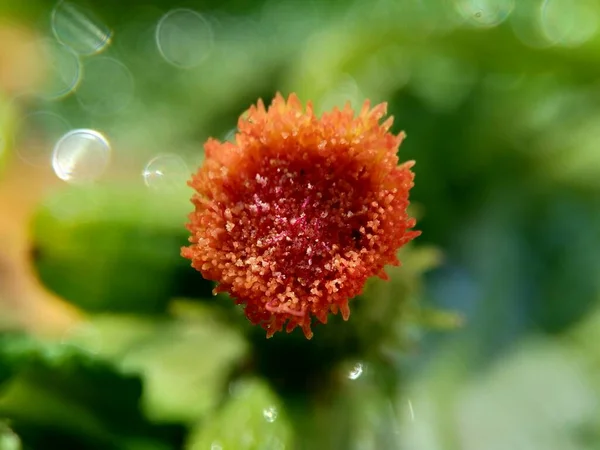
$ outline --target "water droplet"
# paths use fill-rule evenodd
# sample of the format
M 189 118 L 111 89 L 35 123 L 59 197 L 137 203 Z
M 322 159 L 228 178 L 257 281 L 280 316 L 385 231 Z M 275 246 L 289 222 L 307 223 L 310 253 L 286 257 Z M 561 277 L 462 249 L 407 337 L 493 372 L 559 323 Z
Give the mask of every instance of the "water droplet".
M 278 413 L 277 409 L 273 406 L 264 409 L 263 412 L 263 416 L 267 422 L 272 423 L 277 419 Z
M 460 15 L 471 25 L 478 27 L 494 27 L 505 21 L 513 10 L 515 5 L 515 0 L 455 0 L 455 8 Z
M 98 57 L 88 60 L 84 67 L 85 75 L 76 93 L 77 98 L 81 106 L 85 109 L 95 114 L 104 115 L 108 115 L 117 113 L 123 110 L 131 103 L 134 93 L 134 80 L 132 75 L 128 68 L 118 60 L 108 57 Z
M 57 40 L 77 53 L 83 55 L 90 55 L 98 53 L 105 49 L 110 44 L 112 34 L 110 29 L 93 15 L 91 12 L 84 9 L 79 6 L 69 2 L 60 1 L 53 10 L 51 16 L 51 24 L 52 30 Z
M 348 374 L 348 378 L 351 380 L 355 380 L 357 379 L 363 374 L 364 368 L 362 363 L 358 362 L 353 367 Z
M 107 139 L 100 133 L 94 130 L 86 129 L 76 129 L 65 134 L 55 145 L 52 160 L 52 166 L 57 176 L 63 180 L 72 183 L 87 183 L 97 180 L 104 172 L 108 166 L 110 160 L 111 148 Z
M 15 150 L 18 157 L 27 164 L 38 167 L 48 167 L 51 163 L 53 147 L 55 142 L 65 133 L 71 128 L 66 120 L 52 111 L 40 110 L 25 115 L 17 121 L 17 131 L 15 135 Z
M 168 63 L 181 68 L 190 68 L 198 66 L 206 59 L 212 50 L 213 42 L 213 33 L 210 23 L 198 12 L 188 9 L 175 9 L 164 15 L 157 24 L 155 38 L 159 53 Z
M 68 48 L 50 39 L 43 39 L 39 42 L 40 56 L 44 63 L 44 81 L 39 88 L 39 95 L 46 99 L 56 99 L 64 97 L 73 92 L 80 82 L 82 72 L 81 67 L 81 63 L 78 56 Z
M 149 161 L 142 173 L 145 185 L 150 188 L 158 190 L 174 190 L 184 188 L 191 173 L 185 161 L 179 155 L 173 154 L 163 154 L 155 157 Z
M 211 447 L 210 450 L 223 450 L 223 448 L 221 444 L 217 441 L 215 441 L 211 443 Z

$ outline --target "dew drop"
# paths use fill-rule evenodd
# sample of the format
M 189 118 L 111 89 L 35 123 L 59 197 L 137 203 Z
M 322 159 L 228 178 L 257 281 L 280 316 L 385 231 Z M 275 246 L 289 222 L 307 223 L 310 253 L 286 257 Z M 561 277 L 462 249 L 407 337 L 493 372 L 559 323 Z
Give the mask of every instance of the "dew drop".
M 165 14 L 158 22 L 155 35 L 156 43 L 159 53 L 168 63 L 180 68 L 191 68 L 200 65 L 208 56 L 212 50 L 213 44 L 213 33 L 210 23 L 198 12 L 188 9 L 174 9 Z
M 76 129 L 65 134 L 55 145 L 52 158 L 52 166 L 57 176 L 63 180 L 75 184 L 92 182 L 102 176 L 109 164 L 111 153 L 111 148 L 107 139 L 100 133 L 94 130 L 88 129 Z
M 358 362 L 352 368 L 349 372 L 347 377 L 351 380 L 357 380 L 363 374 L 364 368 L 362 363 Z
M 112 33 L 110 29 L 90 12 L 70 2 L 60 1 L 53 10 L 51 16 L 51 25 L 53 33 L 58 41 L 80 55 L 90 55 L 99 53 L 103 50 L 110 44 Z
M 146 186 L 152 189 L 164 191 L 170 191 L 184 188 L 191 173 L 187 164 L 180 155 L 172 154 L 162 154 L 151 159 L 143 170 L 142 175 Z
M 272 423 L 277 419 L 278 413 L 277 409 L 273 406 L 264 409 L 263 412 L 263 416 L 267 422 Z

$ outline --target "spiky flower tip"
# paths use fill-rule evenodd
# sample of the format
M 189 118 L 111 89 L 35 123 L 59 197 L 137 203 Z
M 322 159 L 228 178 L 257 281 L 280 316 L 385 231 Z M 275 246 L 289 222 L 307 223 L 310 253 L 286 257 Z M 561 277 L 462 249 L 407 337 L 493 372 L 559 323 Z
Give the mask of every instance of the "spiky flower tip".
M 296 95 L 290 95 L 287 101 L 278 93 L 268 110 L 261 100 L 249 109 L 247 116 L 239 119 L 235 143 L 209 139 L 205 145 L 205 161 L 188 184 L 196 191 L 192 199 L 195 209 L 189 216 L 190 246 L 182 248 L 182 253 L 205 278 L 218 282 L 215 292 L 226 292 L 239 304 L 244 305 L 246 316 L 253 324 L 263 326 L 269 338 L 285 326 L 288 333 L 299 325 L 308 339 L 312 337 L 311 324 L 313 317 L 326 324 L 329 313 L 341 313 L 345 321 L 350 316 L 348 301 L 361 293 L 366 282 L 372 275 L 387 279 L 384 269 L 385 265 L 398 265 L 397 250 L 421 233 L 412 230 L 416 221 L 407 215 L 409 191 L 413 185 L 412 160 L 398 166 L 397 151 L 405 135 L 393 135 L 389 131 L 393 118 L 380 123 L 386 112 L 386 103 L 371 108 L 367 100 L 356 118 L 350 106 L 316 117 L 310 102 L 304 110 Z

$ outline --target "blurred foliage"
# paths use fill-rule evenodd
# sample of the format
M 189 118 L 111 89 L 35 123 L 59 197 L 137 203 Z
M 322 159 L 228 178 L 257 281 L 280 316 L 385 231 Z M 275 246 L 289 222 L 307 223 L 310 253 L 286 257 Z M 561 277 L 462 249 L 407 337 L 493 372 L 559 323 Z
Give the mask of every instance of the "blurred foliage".
M 86 448 L 143 449 L 176 448 L 177 442 L 181 441 L 183 433 L 180 426 L 153 426 L 140 414 L 139 403 L 142 390 L 142 384 L 140 378 L 118 373 L 114 368 L 74 348 L 41 344 L 24 337 L 7 336 L 2 338 L 0 364 L 3 373 L 2 394 L 0 401 L 0 410 L 2 415 L 14 421 L 13 430 L 22 438 L 25 448 Z
M 206 424 L 202 424 L 197 430 L 193 431 L 187 448 L 194 450 L 206 449 L 215 446 L 245 450 L 274 449 L 288 448 L 293 443 L 292 436 L 292 429 L 282 410 L 281 402 L 270 389 L 266 383 L 256 380 L 239 380 L 235 386 L 232 394 L 232 398 L 222 410 L 211 418 Z
M 6 30 L 0 43 L 0 172 L 6 160 L 32 162 L 34 147 L 48 150 L 42 169 L 49 173 L 52 147 L 62 132 L 81 127 L 101 130 L 112 144 L 112 164 L 104 179 L 89 187 L 70 186 L 45 198 L 31 221 L 31 264 L 46 287 L 83 311 L 84 321 L 54 342 L 7 334 L 0 342 L 0 450 L 23 448 L 355 449 L 594 449 L 600 447 L 597 329 L 600 292 L 600 158 L 598 148 L 600 53 L 598 1 L 530 0 L 220 1 L 73 2 L 85 15 L 65 15 L 64 2 L 4 0 L 0 5 L 0 30 Z M 401 252 L 402 267 L 389 269 L 391 281 L 373 280 L 353 303 L 350 322 L 335 318 L 307 341 L 297 332 L 267 340 L 224 295 L 211 297 L 211 287 L 178 256 L 188 234 L 183 226 L 190 206 L 180 176 L 186 164 L 191 171 L 202 161 L 202 142 L 209 136 L 228 139 L 240 114 L 260 97 L 268 101 L 276 91 L 296 92 L 320 111 L 351 101 L 356 108 L 366 99 L 389 102 L 395 131 L 407 130 L 399 158 L 416 160 L 416 185 L 411 194 L 423 236 Z M 173 37 L 157 33 L 157 27 L 174 8 L 191 8 Z M 101 47 L 97 54 L 75 55 L 56 41 Z M 53 44 L 40 50 L 21 43 L 38 39 Z M 180 158 L 180 165 L 156 157 L 167 153 Z M 171 62 L 200 62 L 185 70 Z
M 188 232 L 182 224 L 189 208 L 187 198 L 180 195 L 156 193 L 144 190 L 119 186 L 113 186 L 101 191 L 85 188 L 63 191 L 51 197 L 48 205 L 42 205 L 33 220 L 33 258 L 42 281 L 49 288 L 62 297 L 89 311 L 107 311 L 163 313 L 171 297 L 186 294 L 185 279 L 195 275 L 187 262 L 180 257 L 180 248 L 187 243 Z M 212 287 L 205 282 L 207 288 L 202 289 L 202 280 L 194 276 L 195 294 L 210 295 Z M 82 278 L 82 272 L 90 275 Z

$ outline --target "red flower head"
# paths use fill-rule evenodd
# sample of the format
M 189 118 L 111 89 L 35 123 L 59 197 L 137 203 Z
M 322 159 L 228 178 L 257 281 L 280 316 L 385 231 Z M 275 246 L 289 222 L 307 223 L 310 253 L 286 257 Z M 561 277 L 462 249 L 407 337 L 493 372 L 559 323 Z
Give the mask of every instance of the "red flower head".
M 386 111 L 386 104 L 381 104 L 371 109 L 368 100 L 356 119 L 350 105 L 317 118 L 309 102 L 305 111 L 294 93 L 287 101 L 278 93 L 268 111 L 261 101 L 250 109 L 246 118 L 240 118 L 234 143 L 209 139 L 205 145 L 206 160 L 188 184 L 198 192 L 192 198 L 195 209 L 187 226 L 191 233 L 190 246 L 182 249 L 182 253 L 205 278 L 219 282 L 214 292 L 228 292 L 237 303 L 245 306 L 245 314 L 251 322 L 262 326 L 270 337 L 285 326 L 288 333 L 299 325 L 308 339 L 312 338 L 311 323 L 314 315 L 322 324 L 327 322 L 328 314 L 340 312 L 346 321 L 350 315 L 348 301 L 362 292 L 367 279 L 376 275 L 385 279 L 384 266 L 400 264 L 395 254 L 399 248 L 421 233 L 412 230 L 416 221 L 407 215 L 409 190 L 413 185 L 412 161 L 399 165 L 396 153 L 405 135 L 394 136 L 389 131 L 393 118 L 379 124 Z

